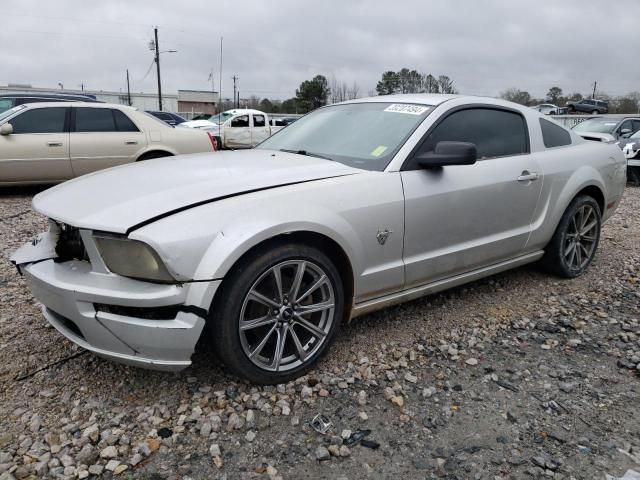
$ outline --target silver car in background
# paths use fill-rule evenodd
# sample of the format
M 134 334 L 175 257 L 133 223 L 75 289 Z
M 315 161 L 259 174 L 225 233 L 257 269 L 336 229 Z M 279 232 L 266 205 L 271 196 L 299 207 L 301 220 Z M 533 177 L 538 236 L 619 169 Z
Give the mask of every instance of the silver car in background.
M 71 181 L 36 195 L 33 208 L 50 219 L 50 228 L 17 251 L 12 258 L 42 305 L 46 319 L 66 337 L 101 356 L 139 366 L 175 370 L 188 366 L 197 341 L 212 345 L 221 360 L 237 374 L 257 383 L 282 383 L 303 374 L 326 352 L 341 323 L 359 315 L 539 260 L 554 274 L 572 278 L 586 271 L 596 252 L 602 223 L 612 216 L 623 195 L 626 162 L 621 149 L 613 144 L 589 142 L 529 108 L 496 99 L 447 95 L 399 95 L 361 99 L 317 109 L 251 150 L 194 155 L 175 161 L 164 159 L 118 167 Z

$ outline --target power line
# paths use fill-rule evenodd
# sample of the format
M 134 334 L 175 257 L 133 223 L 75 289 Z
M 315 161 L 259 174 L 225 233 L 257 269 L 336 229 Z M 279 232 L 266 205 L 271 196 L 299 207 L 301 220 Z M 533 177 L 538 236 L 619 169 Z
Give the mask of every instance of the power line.
M 151 62 L 147 71 L 142 79 L 139 80 L 139 82 L 141 82 L 145 80 L 151 71 L 155 62 L 155 57 Z

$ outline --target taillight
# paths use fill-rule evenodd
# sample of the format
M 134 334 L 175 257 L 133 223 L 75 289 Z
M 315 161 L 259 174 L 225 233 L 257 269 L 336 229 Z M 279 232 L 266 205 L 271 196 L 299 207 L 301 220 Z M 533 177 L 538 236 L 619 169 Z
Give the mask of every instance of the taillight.
M 217 140 L 215 136 L 208 132 L 206 132 L 211 142 L 213 151 L 217 151 L 218 149 Z

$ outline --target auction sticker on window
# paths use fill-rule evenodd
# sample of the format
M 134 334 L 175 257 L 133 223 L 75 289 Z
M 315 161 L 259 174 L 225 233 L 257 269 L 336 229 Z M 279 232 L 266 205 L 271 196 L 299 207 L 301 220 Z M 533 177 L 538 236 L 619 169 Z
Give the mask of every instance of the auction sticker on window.
M 393 104 L 389 106 L 383 111 L 388 112 L 401 113 L 415 115 L 420 115 L 429 110 L 428 106 L 409 104 Z

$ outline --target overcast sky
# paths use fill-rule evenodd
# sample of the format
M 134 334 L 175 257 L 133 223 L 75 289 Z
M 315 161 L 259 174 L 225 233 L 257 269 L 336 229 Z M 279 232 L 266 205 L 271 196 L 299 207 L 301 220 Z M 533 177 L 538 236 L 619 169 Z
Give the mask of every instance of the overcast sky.
M 301 81 L 319 74 L 358 84 L 362 95 L 374 90 L 382 72 L 407 67 L 423 72 L 450 76 L 461 93 L 495 96 L 510 86 L 526 90 L 535 96 L 542 96 L 555 84 L 566 92 L 589 92 L 595 79 L 600 90 L 614 96 L 640 90 L 640 62 L 636 53 L 640 38 L 640 0 L 314 0 L 111 0 L 99 2 L 75 0 L 2 0 L 0 39 L 0 84 L 26 83 L 39 87 L 56 87 L 60 81 L 67 89 L 79 88 L 81 83 L 91 90 L 126 90 L 125 69 L 130 69 L 132 91 L 156 92 L 156 78 L 148 45 L 153 36 L 153 26 L 159 26 L 160 50 L 178 50 L 161 56 L 163 92 L 174 93 L 179 89 L 212 89 L 208 76 L 213 69 L 216 92 L 219 86 L 220 39 L 223 35 L 222 95 L 231 96 L 233 74 L 237 75 L 242 98 L 251 95 L 281 99 L 292 97 Z

